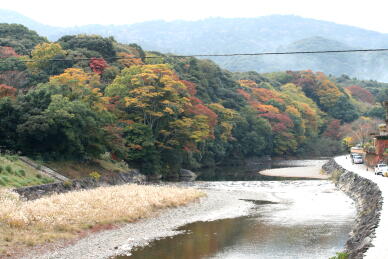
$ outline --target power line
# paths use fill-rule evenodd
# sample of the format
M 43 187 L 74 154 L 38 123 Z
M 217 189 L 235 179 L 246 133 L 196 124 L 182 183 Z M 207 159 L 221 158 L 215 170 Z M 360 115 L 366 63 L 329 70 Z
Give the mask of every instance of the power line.
M 278 52 L 270 52 L 248 53 L 243 53 L 221 54 L 202 54 L 180 55 L 154 56 L 146 56 L 142 58 L 150 59 L 163 58 L 165 57 L 170 58 L 179 58 L 202 57 L 223 57 L 246 56 L 254 56 L 277 55 L 284 55 L 307 54 L 319 54 L 342 53 L 346 53 L 369 52 L 383 52 L 388 51 L 388 48 L 381 48 L 377 49 L 360 49 L 338 50 L 333 50 L 311 51 L 300 51 Z M 75 58 L 68 59 L 64 58 L 52 59 L 44 60 L 47 61 L 74 61 L 91 60 L 96 58 L 81 58 L 73 57 Z M 115 60 L 136 59 L 140 59 L 143 57 L 137 56 L 131 57 L 108 57 L 103 59 L 108 60 Z M 30 62 L 36 62 L 32 60 L 19 60 L 26 63 Z M 7 61 L 0 60 L 0 63 L 4 63 Z M 0 58 L 5 59 L 7 58 Z

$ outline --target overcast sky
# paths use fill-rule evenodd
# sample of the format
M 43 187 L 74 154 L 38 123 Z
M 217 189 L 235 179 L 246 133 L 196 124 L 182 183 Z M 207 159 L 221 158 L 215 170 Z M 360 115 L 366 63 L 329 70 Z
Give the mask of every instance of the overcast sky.
M 292 14 L 310 18 L 335 22 L 341 24 L 351 25 L 367 29 L 388 33 L 388 1 L 380 0 L 285 0 L 195 0 L 188 1 L 184 0 L 83 0 L 1 0 L 0 8 L 14 10 L 44 24 L 60 26 L 69 26 L 91 24 L 129 24 L 151 20 L 197 20 L 209 17 L 255 17 L 273 14 Z

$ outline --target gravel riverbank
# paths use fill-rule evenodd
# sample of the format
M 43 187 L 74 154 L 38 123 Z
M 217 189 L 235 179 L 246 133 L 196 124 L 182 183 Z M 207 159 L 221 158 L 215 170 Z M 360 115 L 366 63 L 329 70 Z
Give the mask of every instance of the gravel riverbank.
M 321 174 L 322 165 L 328 161 L 326 160 L 314 160 L 310 163 L 306 163 L 306 161 L 301 160 L 304 162 L 309 166 L 300 166 L 297 159 L 294 161 L 290 161 L 295 163 L 293 164 L 289 164 L 294 166 L 296 167 L 279 168 L 271 169 L 264 170 L 259 172 L 260 174 L 268 176 L 287 177 L 302 178 L 323 179 L 327 179 L 330 177 L 326 174 Z
M 58 244 L 48 252 L 42 254 L 36 251 L 23 258 L 75 258 L 79 259 L 100 258 L 106 258 L 120 254 L 127 254 L 133 247 L 142 246 L 146 246 L 150 241 L 161 238 L 175 235 L 178 233 L 175 229 L 186 224 L 198 221 L 207 221 L 219 219 L 237 217 L 249 214 L 249 210 L 255 205 L 251 202 L 240 200 L 242 199 L 257 199 L 257 193 L 221 190 L 203 190 L 207 193 L 207 197 L 203 198 L 199 201 L 186 206 L 164 210 L 156 216 L 126 225 L 118 229 L 108 230 L 96 233 L 79 240 L 71 245 L 65 246 Z

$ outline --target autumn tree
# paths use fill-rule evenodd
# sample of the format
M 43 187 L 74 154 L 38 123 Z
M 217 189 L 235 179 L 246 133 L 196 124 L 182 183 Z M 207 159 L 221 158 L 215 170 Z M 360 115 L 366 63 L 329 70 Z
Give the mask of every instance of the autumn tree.
M 2 48 L 0 45 L 0 58 L 2 58 L 17 57 L 19 56 L 12 47 L 3 46 Z
M 12 47 L 0 47 L 0 58 L 2 58 L 2 62 L 0 64 L 0 84 L 4 84 L 18 88 L 22 88 L 26 86 L 29 80 L 28 75 L 26 71 L 26 66 L 24 62 L 25 57 L 18 55 Z
M 375 102 L 375 98 L 374 97 L 369 91 L 362 87 L 357 85 L 352 85 L 344 88 L 349 91 L 352 96 L 361 101 L 364 102 L 371 104 L 372 104 Z
M 45 87 L 51 88 L 55 92 L 59 93 L 71 99 L 69 100 L 75 100 L 79 99 L 87 103 L 96 109 L 104 110 L 106 109 L 105 105 L 107 102 L 107 98 L 104 98 L 100 90 L 100 79 L 98 75 L 93 73 L 88 73 L 79 68 L 68 68 L 62 74 L 55 76 L 50 77 L 49 82 Z
M 317 103 L 321 110 L 330 114 L 333 118 L 338 119 L 345 122 L 350 122 L 358 118 L 359 114 L 357 109 L 350 101 L 348 96 L 344 93 L 324 74 L 320 72 L 314 73 L 310 71 L 293 72 L 289 71 L 288 74 L 293 78 L 292 82 L 297 85 L 301 87 L 304 92 L 305 92 L 306 96 L 312 99 Z
M 92 69 L 94 73 L 101 75 L 108 66 L 107 62 L 102 58 L 92 58 L 89 63 L 90 68 Z
M 39 44 L 32 50 L 31 57 L 32 62 L 29 62 L 27 65 L 30 70 L 36 72 L 34 71 L 42 70 L 46 67 L 50 65 L 50 60 L 59 55 L 65 55 L 66 53 L 58 43 L 43 43 Z
M 156 65 L 132 66 L 124 69 L 109 86 L 105 90 L 106 95 L 120 100 L 119 108 L 126 112 L 122 115 L 124 119 L 129 119 L 137 123 L 143 124 L 152 132 L 153 146 L 158 148 L 159 152 L 170 152 L 174 150 L 179 153 L 181 149 L 190 148 L 194 148 L 199 143 L 212 136 L 212 127 L 215 122 L 216 115 L 199 100 L 190 95 L 186 82 L 181 81 L 169 65 Z M 137 148 L 146 148 L 139 144 L 136 145 L 142 146 Z M 129 154 L 128 159 L 134 156 Z M 135 148 L 130 150 L 137 152 Z M 199 111 L 194 108 L 201 108 Z
M 341 134 L 340 127 L 341 129 L 341 124 L 340 120 L 333 120 L 329 122 L 326 129 L 323 134 L 325 136 L 331 138 L 335 140 L 340 140 L 341 138 Z
M 15 97 L 16 95 L 16 89 L 10 86 L 4 85 L 5 84 L 0 84 L 0 98 L 9 97 Z
M 382 121 L 375 119 L 370 118 L 361 116 L 360 118 L 355 121 L 351 123 L 345 124 L 340 128 L 340 133 L 342 137 L 342 138 L 346 138 L 351 139 L 351 142 L 355 144 L 359 144 L 363 145 L 368 142 L 371 138 L 371 133 L 377 133 L 378 129 L 378 125 L 382 123 Z
M 119 52 L 118 54 L 117 52 L 118 62 L 118 63 L 122 65 L 124 67 L 129 67 L 135 65 L 142 65 L 143 63 L 143 62 L 140 57 L 135 57 L 135 55 L 124 52 Z

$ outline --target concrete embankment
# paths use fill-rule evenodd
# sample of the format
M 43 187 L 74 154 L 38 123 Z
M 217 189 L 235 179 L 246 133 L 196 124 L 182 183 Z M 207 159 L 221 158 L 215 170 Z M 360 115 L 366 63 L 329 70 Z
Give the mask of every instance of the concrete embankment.
M 366 252 L 376 248 L 376 230 L 379 226 L 380 222 L 380 216 L 382 212 L 383 204 L 383 196 L 378 184 L 374 180 L 360 175 L 360 171 L 364 171 L 368 175 L 374 176 L 372 172 L 367 172 L 364 167 L 356 168 L 349 168 L 350 160 L 343 157 L 332 159 L 322 167 L 325 172 L 331 175 L 335 182 L 336 186 L 350 196 L 355 201 L 357 208 L 357 215 L 355 224 L 346 243 L 345 248 L 346 252 L 351 256 L 348 258 L 388 258 L 386 252 L 387 251 L 374 252 L 374 256 L 365 256 Z M 388 180 L 380 177 L 375 180 Z M 380 239 L 385 237 L 378 236 L 379 240 Z

